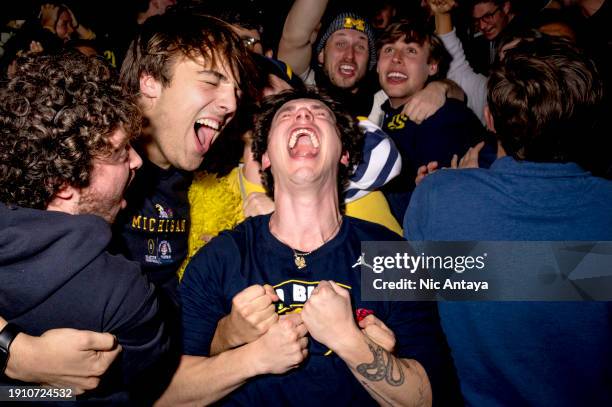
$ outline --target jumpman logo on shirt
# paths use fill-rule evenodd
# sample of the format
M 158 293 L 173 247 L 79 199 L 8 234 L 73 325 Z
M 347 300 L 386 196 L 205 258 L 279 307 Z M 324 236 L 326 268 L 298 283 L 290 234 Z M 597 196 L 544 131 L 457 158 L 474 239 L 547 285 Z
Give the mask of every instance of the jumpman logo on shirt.
M 352 267 L 353 268 L 357 267 L 358 266 L 364 266 L 368 267 L 373 270 L 373 266 L 369 265 L 365 259 L 365 253 L 362 253 L 360 257 L 358 258 L 356 262 Z

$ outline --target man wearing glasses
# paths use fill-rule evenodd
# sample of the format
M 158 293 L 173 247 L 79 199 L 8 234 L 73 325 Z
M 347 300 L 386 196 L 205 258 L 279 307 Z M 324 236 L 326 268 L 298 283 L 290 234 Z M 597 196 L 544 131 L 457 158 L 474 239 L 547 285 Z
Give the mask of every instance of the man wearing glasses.
M 510 1 L 498 0 L 473 0 L 472 5 L 472 18 L 475 32 L 482 33 L 473 42 L 468 57 L 471 64 L 477 72 L 487 75 L 490 67 L 495 59 L 498 40 L 511 28 L 516 25 L 515 15 L 511 7 Z

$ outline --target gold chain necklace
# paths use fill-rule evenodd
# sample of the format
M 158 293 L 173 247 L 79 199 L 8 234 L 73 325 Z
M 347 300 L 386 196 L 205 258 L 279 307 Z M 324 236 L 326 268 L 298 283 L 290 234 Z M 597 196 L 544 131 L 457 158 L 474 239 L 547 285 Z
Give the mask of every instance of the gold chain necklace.
M 292 248 L 294 256 L 294 262 L 298 269 L 301 269 L 307 266 L 305 256 L 311 255 L 312 251 L 308 252 L 304 252 L 298 251 Z
M 279 237 L 275 235 L 276 238 L 291 249 L 293 252 L 295 266 L 299 269 L 304 269 L 307 265 L 306 260 L 306 256 L 310 255 L 313 251 L 318 249 L 318 248 L 308 252 L 304 252 L 294 249 L 288 244 Z M 319 248 L 326 244 L 335 234 L 339 229 L 342 223 L 342 218 L 340 218 L 339 222 L 327 238 L 323 240 L 323 242 Z M 269 223 L 269 227 L 271 234 L 271 228 Z

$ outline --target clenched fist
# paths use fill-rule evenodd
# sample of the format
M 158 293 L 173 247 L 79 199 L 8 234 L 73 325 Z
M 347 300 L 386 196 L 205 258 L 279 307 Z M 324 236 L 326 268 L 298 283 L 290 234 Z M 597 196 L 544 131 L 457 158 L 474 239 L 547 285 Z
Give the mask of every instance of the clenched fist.
M 275 310 L 274 302 L 278 301 L 278 297 L 271 286 L 267 285 L 253 285 L 245 289 L 236 295 L 232 300 L 232 307 L 230 315 L 228 317 L 228 333 L 232 338 L 233 345 L 237 346 L 254 341 L 267 332 L 270 327 L 278 321 L 278 316 Z
M 358 323 L 362 332 L 374 342 L 381 346 L 382 348 L 391 353 L 394 351 L 396 342 L 395 334 L 379 319 L 373 315 L 369 315 Z
M 307 357 L 307 352 L 308 338 L 305 337 L 308 331 L 299 314 L 288 314 L 280 317 L 278 322 L 272 325 L 265 334 L 258 339 L 254 344 L 258 347 L 257 351 L 260 356 L 258 370 L 260 374 L 281 374 L 298 366 Z
M 456 0 L 428 0 L 429 6 L 434 14 L 442 14 L 449 13 L 452 9 L 456 7 Z
M 321 281 L 311 294 L 302 311 L 301 316 L 311 336 L 319 342 L 325 345 L 333 351 L 344 342 L 345 338 L 355 334 L 362 335 L 354 320 L 349 292 L 332 281 Z

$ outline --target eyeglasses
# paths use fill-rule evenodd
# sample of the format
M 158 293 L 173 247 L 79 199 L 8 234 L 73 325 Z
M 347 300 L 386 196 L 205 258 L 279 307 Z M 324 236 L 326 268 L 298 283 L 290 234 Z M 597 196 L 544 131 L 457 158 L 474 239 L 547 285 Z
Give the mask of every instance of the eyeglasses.
M 501 6 L 498 6 L 492 11 L 481 16 L 482 17 L 473 18 L 473 22 L 475 27 L 479 27 L 481 21 L 487 24 L 489 24 L 493 22 L 495 15 L 498 11 L 500 11 Z
M 261 43 L 261 40 L 250 36 L 245 36 L 241 38 L 243 45 L 247 47 L 249 50 L 253 50 L 253 49 L 257 43 Z

